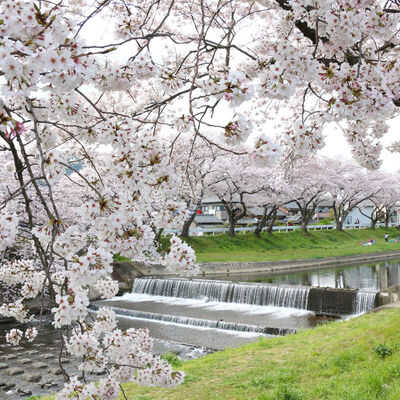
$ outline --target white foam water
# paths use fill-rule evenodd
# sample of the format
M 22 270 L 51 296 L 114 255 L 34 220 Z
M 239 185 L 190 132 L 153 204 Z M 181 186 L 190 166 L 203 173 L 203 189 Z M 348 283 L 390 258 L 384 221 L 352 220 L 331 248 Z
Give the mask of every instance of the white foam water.
M 146 322 L 147 324 L 154 323 L 166 325 L 179 326 L 185 325 L 189 328 L 194 328 L 197 330 L 208 331 L 212 332 L 219 331 L 229 335 L 248 338 L 253 338 L 261 336 L 271 336 L 259 331 L 230 329 L 226 329 L 226 325 L 220 323 L 220 328 L 209 323 L 214 321 L 203 320 L 204 323 L 200 322 L 196 324 L 197 319 L 191 318 L 186 318 L 188 322 L 182 322 L 185 317 L 170 316 L 163 314 L 162 315 L 161 319 L 151 318 L 151 313 L 144 313 L 140 314 L 126 309 L 119 309 L 113 306 L 112 309 L 118 315 L 126 319 L 136 320 Z M 92 307 L 92 312 L 96 314 L 96 307 Z M 172 317 L 169 319 L 162 319 L 165 317 Z M 157 313 L 152 315 L 157 316 Z M 194 320 L 195 324 L 192 324 Z
M 122 296 L 118 296 L 112 299 L 113 302 L 127 302 L 125 301 L 136 303 L 152 301 L 167 304 L 198 308 L 202 308 L 215 311 L 224 310 L 242 312 L 248 314 L 270 315 L 277 319 L 281 318 L 285 318 L 296 315 L 312 315 L 312 311 L 303 310 L 292 308 L 286 308 L 274 306 L 265 306 L 245 304 L 220 302 L 216 301 L 210 301 L 206 298 L 198 299 L 191 299 L 175 297 L 170 297 L 155 295 L 132 293 L 127 293 Z
M 265 306 L 273 306 L 281 308 L 291 308 L 307 310 L 308 296 L 310 289 L 309 287 L 301 287 L 251 283 L 237 283 L 226 281 L 209 280 L 169 279 L 147 278 L 136 278 L 133 288 L 133 293 L 144 294 L 189 299 L 206 299 L 210 301 Z
M 356 315 L 360 315 L 365 313 L 371 310 L 375 307 L 376 292 L 367 292 L 358 290 L 356 297 L 354 314 Z

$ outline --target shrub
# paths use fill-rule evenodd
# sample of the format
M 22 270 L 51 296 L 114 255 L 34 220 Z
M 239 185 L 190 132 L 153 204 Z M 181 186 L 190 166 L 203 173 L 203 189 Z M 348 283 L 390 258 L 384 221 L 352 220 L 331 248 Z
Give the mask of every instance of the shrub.
M 377 344 L 374 348 L 373 350 L 379 357 L 383 359 L 387 357 L 388 356 L 392 355 L 392 350 L 384 344 Z

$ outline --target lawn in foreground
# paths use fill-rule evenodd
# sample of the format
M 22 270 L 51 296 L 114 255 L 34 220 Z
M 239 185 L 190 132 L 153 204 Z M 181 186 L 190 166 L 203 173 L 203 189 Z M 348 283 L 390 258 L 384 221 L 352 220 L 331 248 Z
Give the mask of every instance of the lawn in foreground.
M 233 262 L 270 261 L 345 256 L 383 251 L 400 250 L 400 243 L 384 243 L 384 235 L 387 231 L 391 238 L 400 236 L 400 231 L 395 228 L 379 228 L 374 231 L 370 229 L 354 229 L 337 232 L 336 230 L 310 231 L 307 235 L 300 231 L 276 233 L 270 235 L 263 233 L 259 239 L 252 233 L 238 233 L 234 238 L 226 234 L 220 235 L 207 235 L 200 237 L 190 237 L 188 243 L 194 248 L 198 262 Z M 372 246 L 359 246 L 361 240 L 367 241 L 372 238 L 376 240 L 376 244 Z
M 184 370 L 187 375 L 184 385 L 170 389 L 158 388 L 144 388 L 129 384 L 124 387 L 129 400 L 184 400 L 199 399 L 226 400 L 230 399 L 285 400 L 367 400 L 375 399 L 398 400 L 400 395 L 400 309 L 391 309 L 376 313 L 372 313 L 349 321 L 332 323 L 312 330 L 304 330 L 295 335 L 270 339 L 263 339 L 256 343 L 249 344 L 237 349 L 230 349 L 212 354 L 202 358 L 184 363 L 179 369 Z M 377 344 L 384 344 L 392 350 L 393 354 L 382 359 L 373 349 Z

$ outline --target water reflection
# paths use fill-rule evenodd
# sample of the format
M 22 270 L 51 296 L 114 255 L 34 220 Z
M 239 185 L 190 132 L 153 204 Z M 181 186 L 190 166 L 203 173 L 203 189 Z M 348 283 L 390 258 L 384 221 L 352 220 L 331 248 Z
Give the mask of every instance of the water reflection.
M 235 278 L 231 276 L 225 278 L 232 280 L 232 279 L 244 281 L 244 280 L 256 282 L 281 283 L 300 285 L 340 288 L 354 288 L 374 290 L 380 290 L 400 283 L 400 260 L 393 261 L 344 267 L 325 268 L 284 273 L 267 273 L 244 276 L 242 275 Z

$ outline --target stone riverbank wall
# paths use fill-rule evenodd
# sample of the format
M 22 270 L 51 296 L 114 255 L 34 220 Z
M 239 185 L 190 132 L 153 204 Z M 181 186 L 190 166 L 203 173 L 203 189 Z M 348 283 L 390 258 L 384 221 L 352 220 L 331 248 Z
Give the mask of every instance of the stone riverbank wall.
M 400 284 L 397 284 L 383 290 L 378 293 L 377 298 L 377 306 L 384 306 L 392 303 L 396 303 L 400 302 Z
M 386 252 L 379 252 L 357 255 L 336 257 L 332 257 L 317 259 L 310 259 L 292 260 L 257 262 L 235 262 L 213 263 L 207 263 L 201 264 L 201 276 L 226 274 L 231 275 L 248 274 L 270 272 L 293 270 L 299 270 L 337 266 L 344 265 L 352 265 L 366 263 L 371 263 L 400 258 L 400 251 L 395 251 Z

